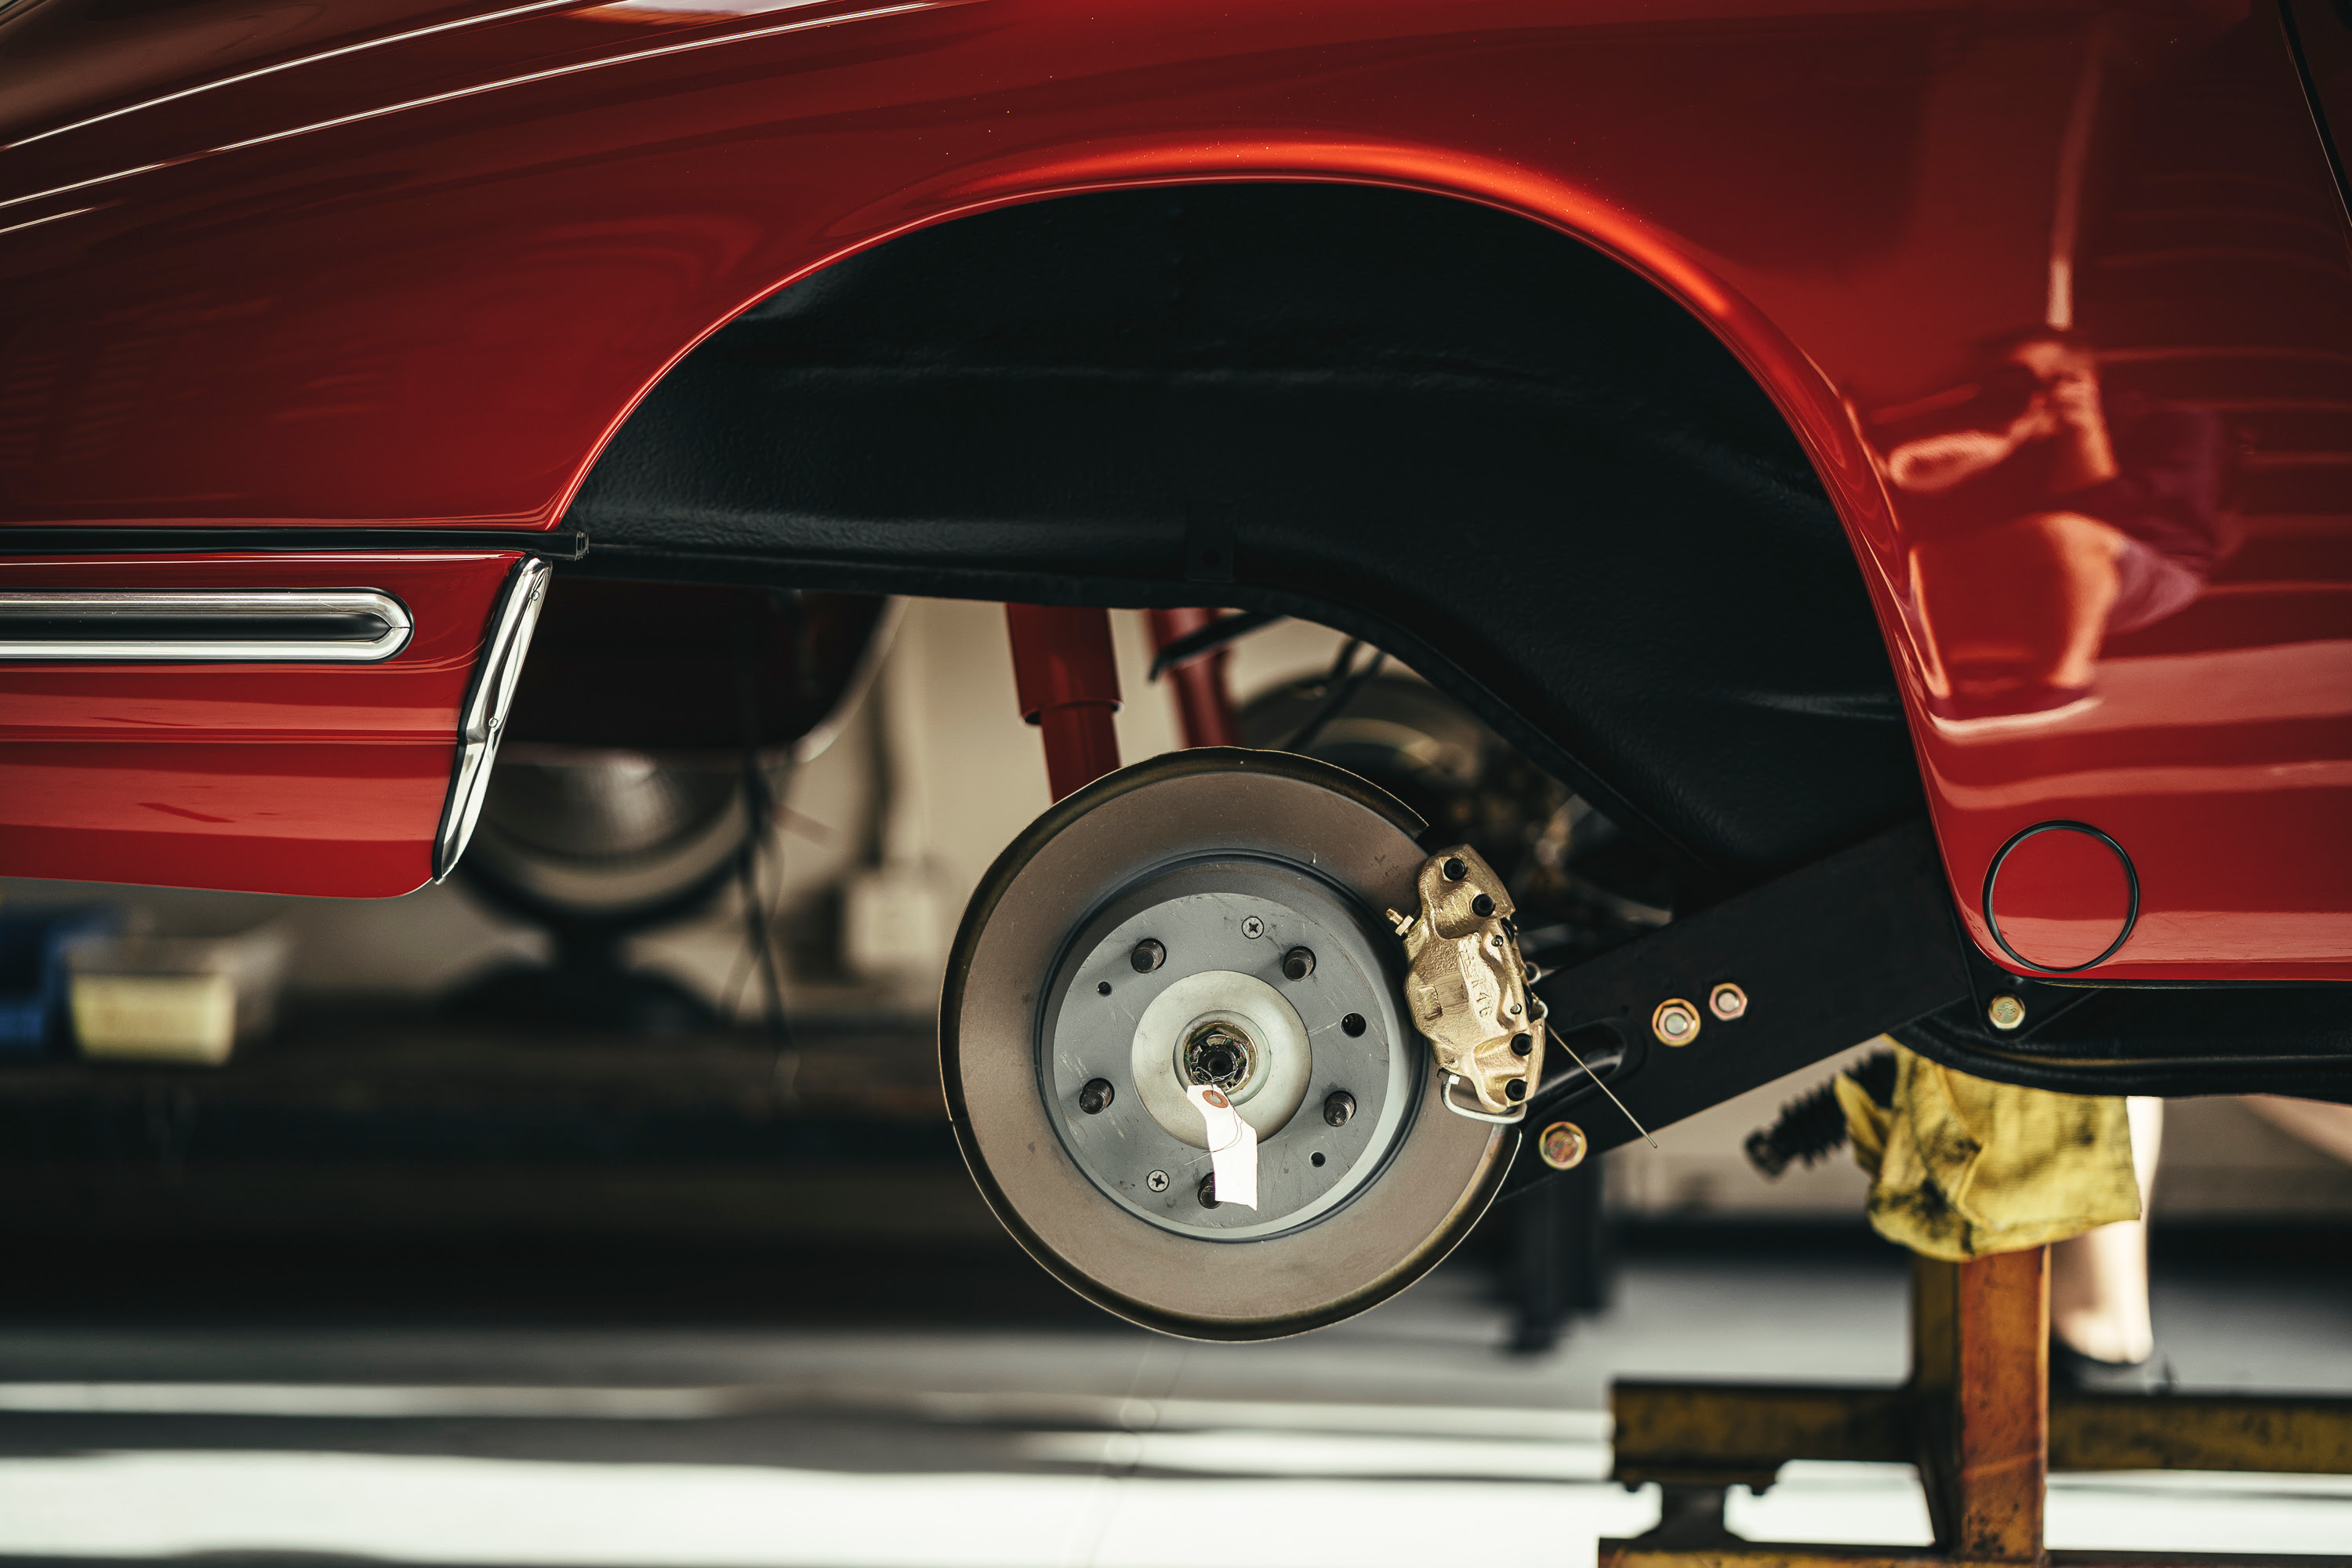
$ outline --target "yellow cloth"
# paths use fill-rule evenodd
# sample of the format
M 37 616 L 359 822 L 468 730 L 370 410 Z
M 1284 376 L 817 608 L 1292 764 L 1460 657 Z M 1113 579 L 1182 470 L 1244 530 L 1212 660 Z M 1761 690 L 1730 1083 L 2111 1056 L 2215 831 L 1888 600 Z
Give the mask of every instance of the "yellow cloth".
M 2126 1100 L 2119 1098 L 2085 1098 L 1993 1083 L 1948 1068 L 1897 1047 L 1898 1071 L 1892 1109 L 1883 1109 L 1843 1073 L 1833 1081 L 1860 1165 L 1874 1177 L 1866 1210 L 1878 1233 L 1924 1256 L 1954 1261 L 2038 1246 L 2140 1215 Z

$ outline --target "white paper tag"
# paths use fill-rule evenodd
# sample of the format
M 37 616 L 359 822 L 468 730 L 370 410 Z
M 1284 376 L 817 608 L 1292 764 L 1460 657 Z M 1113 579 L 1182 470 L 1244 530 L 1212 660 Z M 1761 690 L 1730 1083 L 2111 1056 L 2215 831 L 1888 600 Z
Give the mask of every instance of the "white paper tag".
M 1255 1129 L 1234 1110 L 1226 1097 L 1215 1088 L 1197 1085 L 1187 1087 L 1186 1095 L 1203 1117 L 1212 1161 L 1214 1192 L 1217 1201 L 1257 1208 L 1257 1135 Z

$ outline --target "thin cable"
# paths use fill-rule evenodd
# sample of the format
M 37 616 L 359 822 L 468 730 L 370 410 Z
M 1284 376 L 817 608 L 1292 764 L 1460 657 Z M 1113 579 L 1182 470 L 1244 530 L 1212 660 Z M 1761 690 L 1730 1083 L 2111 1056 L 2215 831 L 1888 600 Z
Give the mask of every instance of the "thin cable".
M 1586 1065 L 1562 1037 L 1550 1036 L 1551 1041 L 1559 1045 L 1561 1048 L 1595 1086 L 1612 1101 L 1654 1149 L 1657 1147 L 1655 1141 L 1609 1086 Z

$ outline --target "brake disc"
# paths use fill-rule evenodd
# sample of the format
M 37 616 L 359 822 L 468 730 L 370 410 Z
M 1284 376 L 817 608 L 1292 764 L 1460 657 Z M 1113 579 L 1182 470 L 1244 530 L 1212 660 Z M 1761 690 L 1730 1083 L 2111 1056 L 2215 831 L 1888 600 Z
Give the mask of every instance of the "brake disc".
M 1106 1310 L 1160 1331 L 1219 1341 L 1276 1337 L 1333 1322 L 1387 1299 L 1434 1266 L 1479 1216 L 1501 1184 L 1517 1133 L 1444 1111 L 1428 1047 L 1403 1008 L 1403 951 L 1380 911 L 1418 907 L 1419 821 L 1391 797 L 1340 769 L 1285 753 L 1206 748 L 1171 754 L 1111 774 L 1052 807 L 1000 857 L 972 897 L 950 959 L 941 1013 L 942 1074 L 961 1148 L 986 1199 L 1021 1245 L 1067 1285 Z M 1259 1137 L 1257 1207 L 1217 1200 L 1201 1115 L 1184 1099 L 1192 1084 L 1220 1089 Z

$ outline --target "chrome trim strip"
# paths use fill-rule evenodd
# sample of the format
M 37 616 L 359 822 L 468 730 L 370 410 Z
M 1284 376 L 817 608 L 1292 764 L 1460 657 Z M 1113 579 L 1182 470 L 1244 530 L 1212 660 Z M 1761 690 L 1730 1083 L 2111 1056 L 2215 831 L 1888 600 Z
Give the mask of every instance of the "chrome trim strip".
M 543 559 L 527 558 L 516 563 L 493 606 L 485 642 L 462 708 L 450 790 L 436 841 L 432 880 L 441 882 L 452 873 L 468 843 L 478 819 L 499 740 L 552 572 Z
M 393 658 L 407 646 L 415 631 L 409 612 L 399 600 L 377 589 L 347 590 L 226 590 L 22 591 L 0 592 L 0 660 L 55 662 L 377 662 Z

